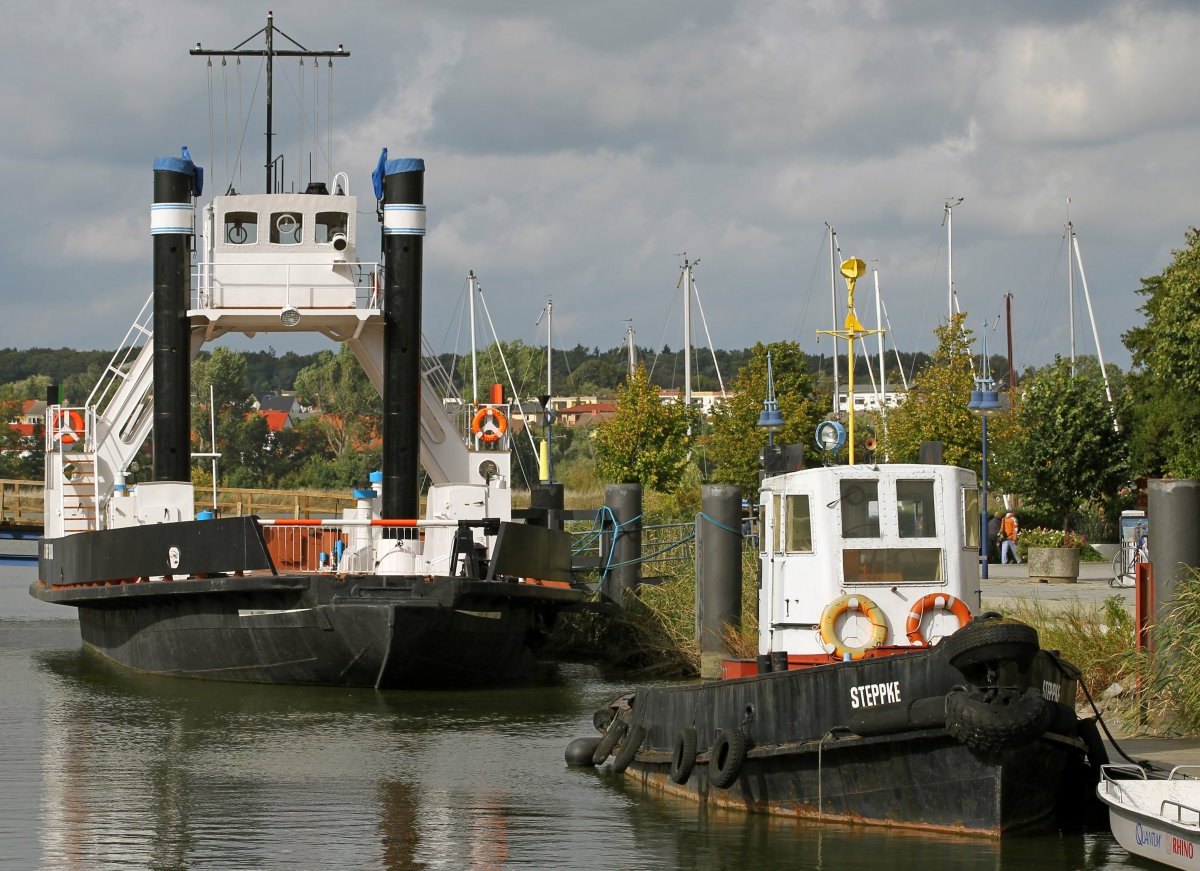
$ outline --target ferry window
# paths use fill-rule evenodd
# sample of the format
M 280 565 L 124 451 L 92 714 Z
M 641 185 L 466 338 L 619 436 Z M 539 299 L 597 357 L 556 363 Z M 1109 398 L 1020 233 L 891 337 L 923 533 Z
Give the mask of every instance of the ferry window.
M 811 517 L 809 503 L 809 497 L 805 495 L 787 495 L 787 523 L 785 548 L 787 552 L 812 552 Z
M 253 212 L 229 212 L 225 214 L 224 227 L 224 241 L 229 244 L 238 245 L 251 245 L 257 243 L 257 214 Z
M 981 526 L 979 492 L 973 488 L 963 488 L 963 497 L 964 549 L 968 549 L 978 551 L 980 544 Z
M 766 502 L 759 504 L 759 547 L 762 552 L 769 552 L 769 544 L 768 537 L 770 528 Z
M 939 583 L 943 581 L 941 552 L 939 548 L 906 548 L 845 548 L 842 556 L 844 584 L 854 584 Z
M 870 538 L 879 537 L 879 515 L 878 484 L 877 480 L 845 479 L 840 482 L 840 497 L 842 532 L 843 538 Z
M 771 535 L 772 543 L 772 551 L 777 553 L 782 551 L 783 530 L 782 529 L 782 497 L 778 494 L 773 494 L 772 499 L 773 514 Z
M 343 212 L 318 212 L 315 217 L 315 242 L 322 244 L 333 243 L 335 235 L 340 234 L 344 237 L 348 231 L 348 215 Z
M 900 538 L 916 538 L 933 537 L 937 535 L 934 493 L 934 482 L 930 480 L 897 480 L 896 485 L 897 511 Z
M 290 245 L 298 244 L 302 241 L 303 217 L 301 213 L 293 212 L 272 213 L 271 218 L 270 241 L 275 244 Z

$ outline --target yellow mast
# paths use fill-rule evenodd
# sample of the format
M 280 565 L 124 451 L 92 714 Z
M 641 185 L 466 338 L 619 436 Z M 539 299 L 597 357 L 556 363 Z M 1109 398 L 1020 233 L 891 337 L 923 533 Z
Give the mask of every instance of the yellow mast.
M 855 463 L 854 412 L 854 342 L 857 337 L 882 333 L 882 329 L 870 330 L 865 328 L 857 318 L 854 307 L 854 289 L 856 280 L 866 274 L 867 266 L 863 260 L 851 257 L 841 264 L 840 271 L 846 280 L 848 288 L 848 309 L 842 330 L 816 330 L 818 335 L 828 335 L 848 341 L 848 425 L 847 438 L 849 446 L 848 460 L 851 465 Z

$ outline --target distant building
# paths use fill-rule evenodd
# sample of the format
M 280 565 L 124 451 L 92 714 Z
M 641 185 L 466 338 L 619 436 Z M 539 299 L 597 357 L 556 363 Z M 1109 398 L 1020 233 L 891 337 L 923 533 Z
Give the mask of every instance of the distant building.
M 566 426 L 571 427 L 601 422 L 615 416 L 617 409 L 616 404 L 612 402 L 593 402 L 567 407 L 558 412 L 558 422 Z
M 278 394 L 266 393 L 255 398 L 252 406 L 259 415 L 265 418 L 270 431 L 277 432 L 292 428 L 301 421 L 316 414 L 312 408 L 303 406 L 295 392 L 286 391 Z
M 721 391 L 706 391 L 692 390 L 692 403 L 694 407 L 698 408 L 701 414 L 706 417 L 710 415 L 715 406 L 726 401 L 726 396 L 731 394 L 722 395 Z M 682 402 L 682 391 L 677 389 L 659 390 L 658 396 L 662 403 Z
M 877 391 L 870 389 L 860 389 L 856 388 L 854 392 L 854 407 L 856 411 L 876 410 L 880 409 L 879 395 Z M 884 405 L 888 408 L 897 408 L 907 399 L 907 392 L 890 390 L 884 394 Z M 839 393 L 839 410 L 848 411 L 848 390 L 842 389 Z

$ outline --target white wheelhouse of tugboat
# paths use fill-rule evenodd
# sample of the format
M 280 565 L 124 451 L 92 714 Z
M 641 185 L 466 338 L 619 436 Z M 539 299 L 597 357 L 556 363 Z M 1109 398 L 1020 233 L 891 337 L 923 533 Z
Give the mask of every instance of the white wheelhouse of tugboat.
M 975 474 L 958 467 L 908 464 L 831 466 L 794 472 L 765 479 L 759 496 L 760 534 L 759 652 L 817 655 L 831 652 L 819 630 L 825 609 L 842 596 L 854 596 L 855 606 L 836 618 L 834 628 L 847 647 L 865 647 L 878 628 L 866 612 L 864 600 L 877 605 L 887 624 L 882 646 L 911 646 L 906 629 L 911 611 L 930 593 L 962 600 L 974 613 L 979 611 L 979 506 Z M 918 625 L 929 644 L 958 628 L 958 619 L 945 607 L 925 610 Z

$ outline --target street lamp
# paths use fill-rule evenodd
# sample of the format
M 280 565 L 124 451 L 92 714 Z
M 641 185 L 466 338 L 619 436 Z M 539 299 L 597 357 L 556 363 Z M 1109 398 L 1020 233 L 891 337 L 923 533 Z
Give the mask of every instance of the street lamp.
M 981 361 L 980 375 L 975 378 L 976 389 L 972 391 L 968 408 L 980 415 L 982 422 L 982 497 L 980 505 L 980 565 L 981 579 L 988 579 L 988 543 L 987 534 L 988 507 L 987 470 L 988 448 L 987 420 L 989 415 L 1002 407 L 990 373 L 990 367 L 987 354 L 987 324 L 985 320 L 983 334 L 983 353 Z

